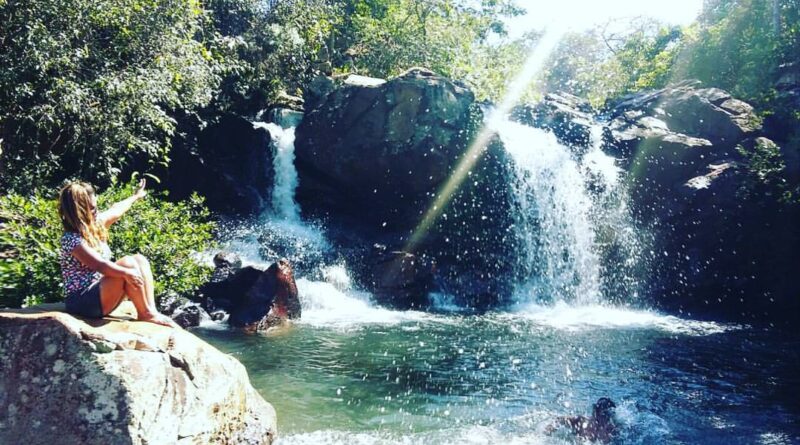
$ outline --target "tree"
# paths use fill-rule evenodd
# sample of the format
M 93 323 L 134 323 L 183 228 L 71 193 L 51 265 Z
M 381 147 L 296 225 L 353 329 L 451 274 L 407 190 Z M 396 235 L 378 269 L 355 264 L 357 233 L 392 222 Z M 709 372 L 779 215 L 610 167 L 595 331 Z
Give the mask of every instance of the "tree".
M 51 185 L 70 175 L 94 178 L 105 183 L 127 164 L 141 159 L 149 163 L 166 162 L 166 153 L 174 126 L 170 111 L 179 108 L 192 108 L 207 104 L 218 81 L 216 71 L 220 64 L 209 52 L 200 26 L 205 14 L 196 0 L 9 0 L 0 2 L 0 138 L 2 142 L 0 189 L 30 190 L 34 186 Z

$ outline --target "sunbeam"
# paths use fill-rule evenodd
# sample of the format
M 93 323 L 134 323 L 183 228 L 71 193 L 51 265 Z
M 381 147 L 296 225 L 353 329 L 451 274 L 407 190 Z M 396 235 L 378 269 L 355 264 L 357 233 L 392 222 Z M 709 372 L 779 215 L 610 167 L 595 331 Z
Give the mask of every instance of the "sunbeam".
M 414 251 L 419 244 L 425 237 L 431 227 L 439 217 L 480 157 L 494 133 L 493 127 L 485 122 L 467 150 L 457 164 L 453 172 L 437 194 L 435 199 L 410 237 L 404 249 L 407 253 Z M 504 116 L 517 104 L 535 75 L 541 70 L 548 58 L 564 35 L 566 30 L 560 29 L 548 29 L 534 47 L 523 68 L 511 83 L 502 100 L 489 117 L 489 120 Z

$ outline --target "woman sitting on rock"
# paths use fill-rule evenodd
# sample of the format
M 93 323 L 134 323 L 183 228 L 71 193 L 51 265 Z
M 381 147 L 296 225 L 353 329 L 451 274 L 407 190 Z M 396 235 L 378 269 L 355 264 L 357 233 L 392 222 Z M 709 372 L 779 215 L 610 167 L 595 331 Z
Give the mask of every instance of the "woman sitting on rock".
M 59 213 L 65 230 L 61 240 L 60 261 L 66 297 L 66 312 L 76 315 L 91 318 L 102 318 L 116 308 L 126 295 L 137 309 L 138 320 L 174 327 L 172 320 L 158 312 L 154 300 L 154 284 L 149 262 L 144 256 L 138 254 L 124 257 L 114 262 L 107 243 L 109 227 L 128 211 L 136 201 L 146 196 L 145 183 L 143 179 L 132 196 L 111 206 L 108 210 L 98 213 L 96 196 L 91 185 L 80 182 L 70 183 L 61 190 L 59 198 Z

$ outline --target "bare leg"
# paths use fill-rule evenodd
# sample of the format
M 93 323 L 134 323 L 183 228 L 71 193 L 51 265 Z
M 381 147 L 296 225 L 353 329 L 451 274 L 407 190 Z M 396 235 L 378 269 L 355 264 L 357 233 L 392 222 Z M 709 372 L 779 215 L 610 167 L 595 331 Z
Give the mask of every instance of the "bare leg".
M 157 308 L 154 297 L 154 281 L 149 261 L 143 255 L 137 254 L 132 257 L 138 264 L 143 277 L 147 296 L 149 303 L 152 308 Z
M 103 316 L 107 315 L 111 312 L 121 303 L 125 296 L 124 286 L 125 280 L 119 277 L 111 277 L 103 276 L 100 281 L 100 297 Z
M 147 321 L 166 326 L 174 326 L 174 322 L 168 318 L 158 313 L 155 304 L 148 295 L 146 284 L 137 285 L 124 281 L 124 292 L 130 298 L 137 310 L 137 318 L 142 321 Z M 138 261 L 131 256 L 126 256 L 117 261 L 117 264 L 127 267 L 136 268 L 141 273 L 144 279 L 145 272 L 142 270 Z

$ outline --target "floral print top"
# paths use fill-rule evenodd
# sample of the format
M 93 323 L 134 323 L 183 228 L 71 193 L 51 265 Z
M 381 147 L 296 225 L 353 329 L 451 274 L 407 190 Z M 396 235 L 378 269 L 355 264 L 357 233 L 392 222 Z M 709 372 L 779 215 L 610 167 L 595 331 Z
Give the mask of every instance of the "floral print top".
M 87 267 L 72 255 L 73 250 L 81 244 L 85 242 L 79 233 L 71 232 L 65 232 L 61 238 L 60 261 L 65 292 L 66 296 L 78 294 L 82 292 L 92 284 L 103 276 L 100 273 L 92 270 Z M 101 256 L 108 261 L 113 256 L 107 243 L 103 242 L 98 250 Z

